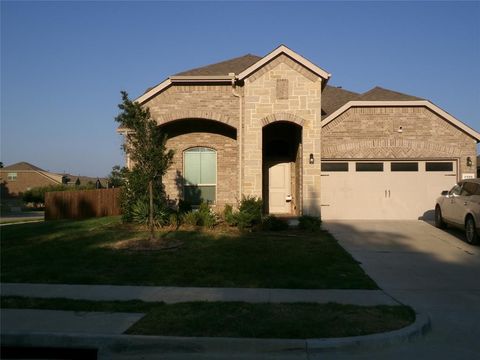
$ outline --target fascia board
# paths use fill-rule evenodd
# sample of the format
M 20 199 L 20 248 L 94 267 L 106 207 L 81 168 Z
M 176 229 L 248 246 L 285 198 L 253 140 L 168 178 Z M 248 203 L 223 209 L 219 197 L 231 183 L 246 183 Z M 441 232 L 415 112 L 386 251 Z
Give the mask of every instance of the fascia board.
M 276 57 L 282 53 L 290 57 L 310 70 L 321 77 L 325 80 L 328 80 L 331 76 L 331 74 L 322 69 L 308 60 L 302 56 L 296 53 L 284 45 L 282 45 L 276 49 L 242 72 L 238 75 L 238 79 L 242 80 L 255 71 L 262 67 Z
M 147 92 L 136 99 L 134 101 L 139 103 L 142 104 L 147 100 L 149 99 L 172 84 L 172 82 L 170 78 L 169 78 L 164 81 Z

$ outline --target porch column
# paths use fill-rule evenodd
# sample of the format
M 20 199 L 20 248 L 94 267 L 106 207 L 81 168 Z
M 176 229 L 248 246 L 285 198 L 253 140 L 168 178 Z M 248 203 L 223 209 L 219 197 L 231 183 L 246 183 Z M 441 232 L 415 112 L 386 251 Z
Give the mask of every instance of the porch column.
M 316 83 L 319 88 L 315 90 L 316 94 L 308 99 L 308 107 L 311 112 L 311 118 L 304 124 L 302 136 L 303 158 L 302 190 L 303 200 L 303 215 L 320 216 L 321 210 L 321 86 L 322 80 L 318 79 Z M 311 164 L 311 158 L 313 155 L 313 164 Z

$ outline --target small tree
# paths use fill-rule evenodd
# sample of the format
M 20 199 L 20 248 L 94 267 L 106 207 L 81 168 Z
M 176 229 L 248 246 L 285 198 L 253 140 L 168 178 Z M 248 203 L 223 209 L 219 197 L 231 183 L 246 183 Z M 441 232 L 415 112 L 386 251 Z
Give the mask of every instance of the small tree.
M 112 167 L 112 171 L 111 172 L 108 176 L 108 183 L 109 187 L 115 187 L 113 188 L 119 187 L 125 185 L 125 180 L 126 172 L 129 170 L 124 167 L 125 168 L 122 168 L 118 165 L 116 165 Z
M 125 142 L 122 147 L 129 157 L 133 165 L 126 175 L 129 183 L 130 180 L 144 182 L 148 190 L 149 208 L 149 217 L 150 239 L 154 239 L 154 191 L 162 193 L 162 178 L 171 164 L 174 152 L 166 149 L 166 136 L 162 133 L 155 120 L 152 119 L 148 108 L 143 108 L 139 103 L 131 101 L 125 91 L 121 91 L 122 103 L 118 105 L 121 112 L 115 119 L 123 128 L 127 129 Z M 125 197 L 131 202 L 131 197 Z M 160 187 L 160 189 L 154 189 L 154 187 Z

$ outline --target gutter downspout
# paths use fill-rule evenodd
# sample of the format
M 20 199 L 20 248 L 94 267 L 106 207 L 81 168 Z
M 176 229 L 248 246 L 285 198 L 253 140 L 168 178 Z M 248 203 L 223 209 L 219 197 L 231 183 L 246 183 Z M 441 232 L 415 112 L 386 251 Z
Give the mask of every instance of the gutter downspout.
M 238 153 L 238 200 L 240 200 L 242 196 L 243 174 L 243 169 L 242 165 L 243 153 L 243 95 L 237 91 L 237 82 L 238 78 L 233 74 L 228 74 L 233 76 L 231 83 L 232 85 L 232 95 L 239 98 L 239 119 L 237 135 Z

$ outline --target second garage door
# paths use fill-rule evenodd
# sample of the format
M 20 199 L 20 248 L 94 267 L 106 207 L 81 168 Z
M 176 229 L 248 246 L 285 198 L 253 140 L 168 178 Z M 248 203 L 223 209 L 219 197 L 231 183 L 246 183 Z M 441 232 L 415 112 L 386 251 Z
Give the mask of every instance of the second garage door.
M 450 189 L 457 182 L 457 167 L 455 159 L 450 161 L 322 161 L 322 219 L 418 219 L 425 216 L 431 216 L 434 208 L 436 198 L 440 195 L 441 191 Z

